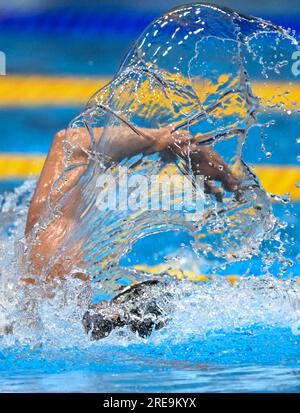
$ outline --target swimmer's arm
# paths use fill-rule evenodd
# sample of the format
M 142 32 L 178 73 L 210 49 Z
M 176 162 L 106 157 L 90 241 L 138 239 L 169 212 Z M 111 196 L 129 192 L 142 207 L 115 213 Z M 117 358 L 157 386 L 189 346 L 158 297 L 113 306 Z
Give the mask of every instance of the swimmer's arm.
M 55 206 L 62 196 L 73 188 L 72 203 L 63 203 L 59 212 L 43 231 L 39 231 L 39 242 L 32 243 L 29 263 L 32 274 L 40 274 L 51 258 L 62 246 L 65 238 L 76 224 L 74 220 L 75 209 L 81 197 L 80 187 L 74 188 L 79 179 L 85 172 L 90 162 L 89 153 L 91 149 L 91 142 L 89 132 L 84 128 L 77 128 L 69 131 L 62 130 L 56 134 L 46 160 L 34 193 L 28 213 L 26 227 L 26 236 L 29 242 L 31 231 L 36 223 L 41 222 L 49 214 L 48 201 L 51 207 Z M 114 127 L 110 132 L 110 144 L 105 147 L 107 156 L 116 162 L 140 152 L 157 151 L 164 149 L 166 145 L 162 143 L 166 135 L 157 130 L 142 130 L 143 137 L 134 132 L 120 127 Z M 58 275 L 65 275 L 68 271 L 64 263 L 59 263 L 55 270 L 51 269 L 51 273 L 55 272 Z M 68 164 L 74 166 L 67 174 L 64 179 L 60 179 L 65 170 L 65 151 L 68 152 L 69 160 Z M 97 145 L 103 133 L 103 128 L 94 128 L 94 134 L 97 150 Z
M 46 203 L 51 193 L 51 204 L 55 205 L 62 196 L 72 188 L 84 173 L 88 167 L 89 161 L 88 153 L 91 149 L 91 142 L 89 132 L 84 128 L 75 128 L 77 129 L 62 130 L 56 133 L 35 190 L 28 213 L 26 228 L 26 233 L 28 233 L 43 214 L 47 213 L 46 208 Z M 105 155 L 113 161 L 118 162 L 127 157 L 133 156 L 138 153 L 150 153 L 159 152 L 165 150 L 171 141 L 170 128 L 156 129 L 139 128 L 141 134 L 139 135 L 128 128 L 115 126 L 110 128 L 109 133 L 109 138 L 105 142 L 105 146 L 101 149 L 101 153 Z M 62 175 L 65 169 L 65 150 L 70 149 L 71 154 L 71 164 L 76 167 L 66 175 L 66 179 L 62 179 L 54 190 L 53 186 Z M 93 129 L 96 146 L 99 141 L 104 129 L 101 127 Z
M 30 231 L 30 230 L 38 220 L 41 215 L 45 212 L 45 204 L 51 189 L 53 185 L 62 173 L 63 167 L 63 145 L 62 143 L 65 131 L 59 131 L 55 136 L 51 147 L 42 170 L 41 174 L 39 179 L 30 205 L 28 213 L 26 227 L 26 233 Z
M 184 131 L 171 135 L 171 128 L 151 129 L 141 128 L 141 135 L 122 127 L 113 127 L 110 132 L 110 138 L 103 149 L 103 153 L 116 162 L 140 152 L 152 153 L 169 150 L 183 157 L 190 156 L 192 167 L 195 174 L 202 174 L 210 180 L 220 181 L 225 189 L 234 192 L 238 183 L 236 178 L 230 170 L 228 166 L 211 146 L 198 146 L 190 142 L 193 138 Z M 64 147 L 72 145 L 73 164 L 78 166 L 69 172 L 66 180 L 62 180 L 57 190 L 51 192 L 51 201 L 54 206 L 61 196 L 73 187 L 86 170 L 89 162 L 87 151 L 91 149 L 90 137 L 87 130 L 83 128 L 72 129 L 66 137 L 66 131 L 62 130 L 56 134 L 37 185 L 29 210 L 26 228 L 26 234 L 46 211 L 46 201 L 54 184 L 64 172 Z M 98 142 L 103 132 L 103 128 L 94 128 L 95 141 Z M 211 192 L 215 192 L 212 184 L 207 179 L 206 186 Z
M 33 227 L 41 218 L 46 217 L 49 212 L 47 206 L 47 201 L 51 200 L 51 205 L 55 206 L 59 199 L 69 190 L 74 186 L 86 169 L 88 164 L 88 157 L 85 151 L 90 147 L 88 135 L 80 133 L 74 141 L 75 145 L 73 151 L 71 162 L 78 166 L 69 172 L 66 180 L 62 179 L 54 190 L 53 186 L 62 175 L 65 168 L 65 149 L 68 144 L 66 140 L 66 131 L 62 130 L 55 135 L 34 193 L 28 213 L 25 233 L 27 238 L 31 245 L 28 270 L 30 274 L 41 274 L 43 270 L 55 252 L 59 250 L 66 236 L 74 224 L 74 211 L 75 205 L 71 205 L 63 206 L 60 212 L 44 230 L 39 232 L 39 242 L 30 240 L 30 234 Z M 61 276 L 67 273 L 67 269 L 59 264 L 55 270 L 56 274 Z M 35 282 L 30 278 L 24 278 L 23 281 L 27 283 Z M 79 193 L 74 197 L 80 197 Z M 76 142 L 81 144 L 76 146 Z
M 55 205 L 64 194 L 73 187 L 86 170 L 89 162 L 87 151 L 91 148 L 89 133 L 84 128 L 79 128 L 66 135 L 66 130 L 59 131 L 55 136 L 37 184 L 34 195 L 32 199 L 28 214 L 26 228 L 26 233 L 28 233 L 39 219 L 42 216 L 46 213 L 46 202 L 49 198 L 51 192 L 51 204 Z M 66 179 L 62 179 L 54 191 L 53 186 L 62 175 L 65 169 L 65 151 L 68 147 L 72 148 L 72 153 L 70 163 L 76 167 L 67 174 Z M 97 140 L 103 129 L 98 127 L 95 135 Z
M 88 152 L 91 148 L 91 143 L 88 131 L 84 128 L 77 128 L 73 130 L 63 130 L 57 133 L 54 138 L 39 179 L 31 203 L 28 214 L 26 228 L 27 235 L 33 227 L 43 215 L 47 213 L 46 203 L 50 196 L 52 205 L 55 205 L 62 196 L 71 189 L 85 172 L 89 163 Z M 147 150 L 151 146 L 154 141 L 151 136 L 143 137 L 120 127 L 113 127 L 110 131 L 110 140 L 103 149 L 103 153 L 114 161 L 117 162 L 128 156 Z M 72 164 L 77 166 L 72 171 L 68 172 L 66 179 L 62 179 L 57 188 L 53 189 L 53 186 L 62 175 L 65 169 L 65 150 L 70 149 L 72 154 L 71 158 Z M 103 132 L 103 128 L 94 128 L 94 136 L 97 145 Z
M 51 206 L 55 206 L 61 197 L 74 187 L 89 165 L 90 160 L 88 153 L 91 149 L 90 135 L 86 129 L 82 128 L 67 131 L 63 130 L 56 134 L 46 160 L 35 191 L 28 213 L 26 228 L 26 236 L 29 242 L 31 231 L 36 223 L 49 213 L 47 200 L 51 202 Z M 63 203 L 59 212 L 43 231 L 39 231 L 39 241 L 32 244 L 29 260 L 29 274 L 41 274 L 53 255 L 61 248 L 66 237 L 75 225 L 74 218 L 75 210 L 81 196 L 81 190 L 78 186 L 72 193 L 72 203 Z M 111 140 L 106 149 L 106 155 L 116 162 L 140 152 L 165 150 L 166 145 L 163 141 L 167 135 L 157 130 L 143 130 L 143 137 L 119 127 L 115 127 L 110 134 Z M 66 269 L 66 260 L 60 260 L 50 271 L 51 275 L 64 276 L 71 268 L 74 262 L 69 263 Z M 71 164 L 76 167 L 67 173 L 66 179 L 61 179 L 57 185 L 57 181 L 65 171 L 65 152 L 71 148 Z M 103 132 L 103 128 L 94 128 L 94 136 L 97 145 Z M 30 278 L 23 280 L 28 283 L 33 282 Z
M 203 147 L 199 148 L 190 143 L 190 136 L 183 132 L 178 134 L 174 137 L 171 133 L 170 128 L 154 129 L 142 129 L 143 137 L 133 132 L 116 127 L 110 135 L 110 144 L 106 148 L 106 155 L 116 162 L 140 152 L 147 153 L 152 153 L 164 151 L 171 151 L 183 157 L 190 156 L 194 173 L 199 173 L 213 180 L 219 180 L 225 189 L 234 191 L 236 180 L 226 164 L 211 147 Z M 69 132 L 67 137 L 65 131 L 57 132 L 48 155 L 29 209 L 26 230 L 26 236 L 40 218 L 48 213 L 46 202 L 51 197 L 51 205 L 55 205 L 64 194 L 74 187 L 76 183 L 87 169 L 89 162 L 88 151 L 92 148 L 88 131 L 82 128 L 78 128 Z M 80 188 L 77 188 L 78 193 L 73 193 L 73 200 L 72 205 L 68 203 L 63 204 L 61 211 L 46 229 L 39 234 L 40 242 L 33 247 L 31 253 L 31 260 L 34 268 L 32 273 L 40 273 L 55 252 L 59 250 L 66 236 L 76 224 L 74 220 L 75 208 L 81 198 Z M 53 191 L 53 186 L 65 170 L 64 157 L 64 147 L 72 145 L 72 164 L 77 166 L 69 172 L 66 178 L 60 181 L 58 187 Z M 54 272 L 51 268 L 51 273 L 62 276 L 66 274 L 70 268 L 65 268 L 65 262 L 60 262 Z M 94 132 L 96 144 L 100 139 L 104 129 L 95 127 Z M 206 188 L 218 196 L 211 183 L 206 182 Z

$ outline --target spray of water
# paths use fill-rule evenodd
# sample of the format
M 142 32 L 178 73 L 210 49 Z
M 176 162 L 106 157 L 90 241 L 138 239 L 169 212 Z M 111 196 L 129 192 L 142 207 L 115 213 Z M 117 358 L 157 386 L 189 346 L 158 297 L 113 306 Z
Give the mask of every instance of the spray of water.
M 35 286 L 19 287 L 20 274 L 28 271 L 23 259 L 30 256 L 31 242 L 36 241 L 54 217 L 50 196 L 47 217 L 43 216 L 26 241 L 23 235 L 27 209 L 34 183 L 28 182 L 1 201 L 1 278 L 0 317 L 3 332 L 13 326 L 13 333 L 5 336 L 6 343 L 18 341 L 29 343 L 58 343 L 58 330 L 61 345 L 88 345 L 89 341 L 82 331 L 81 320 L 83 312 L 94 295 L 102 299 L 110 299 L 124 286 L 154 277 L 150 270 L 136 270 L 120 263 L 132 251 L 139 240 L 162 233 L 169 247 L 167 265 L 155 277 L 168 280 L 172 289 L 172 321 L 164 332 L 157 333 L 159 338 L 172 335 L 205 334 L 209 329 L 230 328 L 257 323 L 275 324 L 296 322 L 298 311 L 299 287 L 294 279 L 279 281 L 271 273 L 271 267 L 279 260 L 282 268 L 288 268 L 287 240 L 284 234 L 285 227 L 273 214 L 270 195 L 266 193 L 254 172 L 245 160 L 245 149 L 255 134 L 261 134 L 261 147 L 257 147 L 257 160 L 266 139 L 276 133 L 276 123 L 271 120 L 274 113 L 297 118 L 297 106 L 287 90 L 271 97 L 260 96 L 253 85 L 290 77 L 288 63 L 297 43 L 292 34 L 264 20 L 241 15 L 228 9 L 206 4 L 195 4 L 174 9 L 155 20 L 140 36 L 125 58 L 113 80 L 91 98 L 83 112 L 71 122 L 67 131 L 65 150 L 65 172 L 60 179 L 66 179 L 69 171 L 80 166 L 73 163 L 73 154 L 77 147 L 71 138 L 79 127 L 86 130 L 90 139 L 89 166 L 75 187 L 62 197 L 56 208 L 71 209 L 76 223 L 51 261 L 53 265 L 60 259 L 71 260 L 77 255 L 75 272 L 81 271 L 90 277 L 88 285 L 76 280 L 58 281 L 54 292 L 41 276 Z M 223 202 L 217 202 L 213 194 L 206 196 L 205 212 L 200 220 L 187 221 L 182 214 L 173 211 L 125 210 L 98 210 L 97 203 L 99 177 L 105 173 L 115 174 L 115 165 L 107 155 L 111 152 L 116 131 L 129 131 L 146 139 L 145 130 L 151 131 L 171 127 L 173 135 L 186 131 L 193 136 L 197 145 L 211 145 L 225 160 L 239 179 L 241 191 L 240 200 L 228 191 L 224 193 Z M 190 162 L 178 155 L 169 158 L 160 153 L 123 158 L 121 162 L 131 176 L 158 174 L 171 167 L 174 174 L 194 180 Z M 175 281 L 168 269 L 175 267 L 184 274 L 186 266 L 193 267 L 194 272 L 213 274 L 232 264 L 244 262 L 245 279 L 236 287 L 218 277 L 205 284 Z M 188 245 L 172 247 L 172 239 L 167 238 L 171 230 L 191 238 Z M 261 260 L 261 278 L 251 278 L 250 260 Z M 101 140 L 95 138 L 96 130 L 101 130 Z M 57 191 L 58 183 L 52 187 L 52 194 Z

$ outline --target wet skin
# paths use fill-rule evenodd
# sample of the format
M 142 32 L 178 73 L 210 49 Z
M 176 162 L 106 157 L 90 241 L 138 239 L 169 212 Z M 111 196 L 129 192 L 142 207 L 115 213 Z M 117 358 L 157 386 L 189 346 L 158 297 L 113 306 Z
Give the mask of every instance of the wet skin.
M 26 236 L 29 241 L 35 225 L 41 218 L 49 213 L 46 202 L 50 198 L 51 206 L 55 206 L 64 194 L 74 188 L 73 198 L 73 206 L 64 202 L 59 212 L 47 228 L 39 233 L 39 242 L 32 247 L 30 256 L 29 273 L 35 275 L 48 272 L 48 276 L 52 279 L 57 276 L 61 277 L 67 274 L 76 262 L 59 262 L 50 268 L 48 268 L 49 259 L 61 248 L 66 237 L 76 224 L 74 215 L 77 202 L 74 201 L 81 198 L 80 188 L 75 186 L 79 179 L 86 171 L 90 162 L 89 152 L 92 150 L 90 136 L 87 130 L 82 127 L 67 131 L 63 130 L 56 134 L 38 182 L 28 213 L 26 228 Z M 115 126 L 110 128 L 109 137 L 101 151 L 107 157 L 117 164 L 123 159 L 139 153 L 149 154 L 157 152 L 163 152 L 189 160 L 194 174 L 205 175 L 205 191 L 214 194 L 218 200 L 222 200 L 221 190 L 213 185 L 212 181 L 219 181 L 225 190 L 238 194 L 238 181 L 228 166 L 211 146 L 197 145 L 193 137 L 185 131 L 171 133 L 171 128 L 151 129 L 139 129 L 139 134 L 128 128 Z M 61 176 L 65 168 L 64 164 L 65 150 L 71 149 L 70 165 L 77 166 L 67 173 L 65 179 L 61 179 L 53 191 L 53 186 Z M 94 128 L 94 140 L 101 145 L 103 128 Z M 23 280 L 27 283 L 34 282 L 33 278 L 29 277 Z M 84 279 L 79 273 L 78 277 Z

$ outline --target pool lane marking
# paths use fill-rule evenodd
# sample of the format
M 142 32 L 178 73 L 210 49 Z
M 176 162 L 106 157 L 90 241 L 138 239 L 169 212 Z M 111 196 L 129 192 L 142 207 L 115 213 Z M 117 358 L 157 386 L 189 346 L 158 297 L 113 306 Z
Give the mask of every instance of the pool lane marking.
M 190 281 L 211 282 L 216 279 L 222 279 L 229 282 L 232 286 L 237 286 L 239 281 L 242 277 L 238 275 L 229 275 L 225 276 L 213 275 L 209 275 L 199 274 L 199 270 L 195 264 L 193 270 L 184 270 L 176 265 L 175 262 L 173 267 L 171 262 L 167 264 L 148 265 L 144 264 L 136 265 L 135 264 L 134 269 L 138 271 L 142 271 L 154 275 L 159 275 L 163 273 L 168 274 L 172 277 L 175 277 L 180 280 L 184 279 Z
M 41 171 L 45 161 L 45 156 L 41 155 L 14 154 L 13 154 L 0 154 L 0 180 L 20 180 L 39 175 Z
M 255 173 L 260 180 L 265 190 L 270 193 L 281 195 L 285 195 L 288 193 L 290 194 L 291 200 L 300 200 L 300 188 L 296 186 L 300 181 L 300 167 L 292 165 L 284 165 L 280 166 L 276 165 L 257 165 L 253 167 Z
M 253 168 L 267 192 L 282 195 L 289 193 L 292 200 L 300 200 L 300 188 L 296 187 L 297 182 L 300 182 L 300 167 L 291 165 L 255 165 Z M 45 159 L 45 157 L 41 155 L 30 155 L 22 154 L 2 153 L 0 156 L 0 180 L 20 180 L 40 175 Z
M 159 275 L 163 273 L 167 274 L 180 280 L 185 279 L 191 281 L 212 282 L 213 280 L 220 279 L 224 280 L 228 282 L 233 286 L 238 286 L 239 280 L 247 278 L 240 275 L 227 275 L 223 276 L 219 275 L 209 275 L 199 274 L 199 270 L 196 266 L 196 263 L 192 270 L 183 270 L 174 263 L 173 267 L 171 262 L 167 264 L 148 265 L 146 264 L 135 265 L 134 269 L 138 271 L 142 271 L 154 275 Z M 300 280 L 296 278 L 296 283 L 300 285 Z M 284 279 L 281 280 L 284 281 Z
M 71 107 L 84 105 L 93 94 L 108 83 L 111 79 L 107 77 L 67 76 L 16 75 L 0 76 L 0 106 L 5 107 L 52 106 L 66 106 Z M 300 108 L 300 82 L 291 84 L 283 82 L 271 82 L 253 83 L 253 88 L 254 94 L 262 98 L 263 103 L 267 103 L 271 106 L 279 103 L 279 100 L 283 101 L 286 109 L 295 109 Z M 288 89 L 291 91 L 287 96 L 284 92 Z M 278 99 L 277 95 L 282 95 Z
M 29 106 L 76 106 L 85 104 L 90 97 L 98 90 L 107 84 L 111 80 L 107 78 L 89 77 L 75 77 L 71 76 L 61 77 L 56 76 L 9 75 L 0 77 L 0 105 L 8 107 Z

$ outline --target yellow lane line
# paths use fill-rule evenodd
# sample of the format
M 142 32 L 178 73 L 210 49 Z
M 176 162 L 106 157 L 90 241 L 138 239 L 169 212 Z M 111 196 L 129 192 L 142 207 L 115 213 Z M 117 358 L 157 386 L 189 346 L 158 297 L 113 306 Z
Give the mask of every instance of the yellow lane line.
M 133 266 L 138 271 L 143 271 L 155 275 L 159 275 L 163 273 L 166 273 L 173 277 L 181 280 L 184 279 L 191 281 L 211 282 L 219 276 L 204 275 L 199 273 L 196 267 L 191 270 L 184 270 L 175 262 L 171 262 L 167 264 L 163 264 L 153 265 L 154 266 L 144 264 Z M 228 275 L 221 279 L 227 281 L 233 285 L 236 286 L 240 277 L 237 275 Z
M 43 166 L 45 159 L 45 157 L 41 155 L 12 154 L 11 154 L 0 154 L 0 180 L 9 179 L 26 179 L 26 178 L 39 175 Z
M 255 173 L 259 178 L 264 188 L 267 192 L 282 195 L 289 193 L 292 200 L 300 200 L 300 188 L 297 186 L 300 182 L 300 167 L 290 165 L 276 166 L 268 166 L 258 165 L 254 167 Z
M 300 182 L 300 167 L 286 165 L 280 166 L 276 165 L 270 166 L 262 165 L 258 165 L 253 168 L 265 189 L 269 192 L 281 195 L 288 193 L 290 194 L 292 200 L 300 200 L 300 189 L 295 185 Z M 45 157 L 41 155 L 11 154 L 4 154 L 0 154 L 0 180 L 9 179 L 25 179 L 32 176 L 38 176 L 44 164 Z
M 225 276 L 215 275 L 206 275 L 199 273 L 199 269 L 196 264 L 189 270 L 184 270 L 178 262 L 172 261 L 167 264 L 163 264 L 151 265 L 142 264 L 134 266 L 134 269 L 158 276 L 164 274 L 162 273 L 168 274 L 172 277 L 181 280 L 185 279 L 186 280 L 192 281 L 211 282 L 217 279 L 228 282 L 234 286 L 237 286 L 244 277 L 239 275 L 229 275 Z M 296 281 L 300 286 L 300 281 L 297 276 Z M 284 282 L 284 279 L 280 280 Z
M 85 104 L 90 97 L 98 90 L 108 83 L 110 79 L 101 77 L 67 76 L 63 77 L 59 76 L 17 75 L 7 75 L 5 76 L 0 76 L 0 106 L 4 107 L 25 106 L 38 106 L 43 105 L 58 106 L 76 106 Z M 286 108 L 293 109 L 300 108 L 300 83 L 291 84 L 282 82 L 253 83 L 253 90 L 256 95 L 262 98 L 263 102 L 272 105 L 282 102 Z M 289 89 L 289 95 L 284 94 Z
M 8 75 L 0 77 L 0 106 L 31 106 L 50 105 L 73 106 L 85 104 L 90 97 L 99 89 L 108 83 L 110 79 L 93 77 L 72 77 L 40 76 Z

